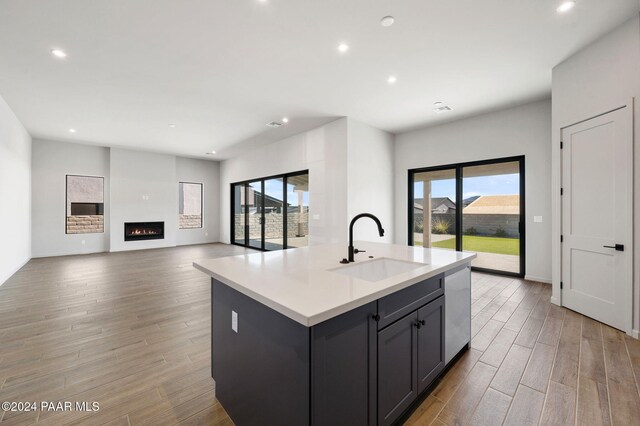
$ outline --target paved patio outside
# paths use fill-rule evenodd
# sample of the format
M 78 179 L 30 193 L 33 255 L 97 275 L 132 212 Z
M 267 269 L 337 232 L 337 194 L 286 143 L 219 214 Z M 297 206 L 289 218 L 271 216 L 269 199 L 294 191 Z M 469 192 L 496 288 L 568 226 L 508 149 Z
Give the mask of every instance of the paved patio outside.
M 472 266 L 476 267 L 516 273 L 520 272 L 520 260 L 519 256 L 481 252 L 476 252 L 477 258 L 472 262 Z M 432 234 L 432 242 L 438 242 L 456 237 L 453 235 L 441 234 Z M 418 245 L 422 245 L 423 239 L 423 233 L 414 233 L 414 244 Z

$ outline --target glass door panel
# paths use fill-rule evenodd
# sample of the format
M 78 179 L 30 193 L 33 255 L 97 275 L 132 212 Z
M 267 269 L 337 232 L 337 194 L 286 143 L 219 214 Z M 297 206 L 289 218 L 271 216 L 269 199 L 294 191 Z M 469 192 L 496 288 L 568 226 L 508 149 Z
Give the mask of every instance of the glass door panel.
M 265 250 L 279 250 L 284 248 L 284 178 L 276 178 L 264 181 L 265 194 L 264 199 L 264 220 Z
M 262 243 L 263 239 L 263 223 L 264 219 L 263 214 L 263 181 L 250 182 L 246 187 L 247 195 L 247 203 L 246 207 L 248 212 L 246 221 L 247 221 L 246 231 L 248 235 L 248 245 L 253 248 L 262 249 L 264 248 Z
M 452 250 L 456 250 L 456 168 L 437 170 L 417 173 L 413 174 L 413 221 L 412 228 L 413 244 L 417 246 L 440 248 Z
M 232 243 L 241 244 L 246 244 L 245 237 L 245 220 L 246 204 L 244 184 L 235 184 L 232 189 L 233 193 L 233 222 Z
M 287 202 L 288 206 L 287 221 L 287 248 L 303 247 L 308 245 L 309 225 L 309 174 L 291 176 L 287 178 Z
M 472 266 L 479 268 L 516 273 L 520 273 L 520 239 L 521 205 L 520 188 L 521 182 L 519 161 L 514 161 L 462 167 L 463 208 L 462 213 L 462 250 L 477 252 L 477 258 L 472 262 Z
M 309 176 L 308 171 L 301 171 L 272 177 L 255 179 L 231 184 L 231 243 L 262 250 L 279 250 L 307 246 L 309 231 Z

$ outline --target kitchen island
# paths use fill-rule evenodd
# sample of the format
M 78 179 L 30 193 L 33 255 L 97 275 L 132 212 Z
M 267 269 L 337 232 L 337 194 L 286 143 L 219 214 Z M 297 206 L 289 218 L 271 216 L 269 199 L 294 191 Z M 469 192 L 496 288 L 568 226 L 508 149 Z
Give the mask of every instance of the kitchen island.
M 212 376 L 216 383 L 216 395 L 236 424 L 321 425 L 384 425 L 391 424 L 409 410 L 439 376 L 447 365 L 470 342 L 470 263 L 476 254 L 378 243 L 359 242 L 355 262 L 343 265 L 339 263 L 347 249 L 342 245 L 322 245 L 290 250 L 249 254 L 195 262 L 194 266 L 212 277 Z

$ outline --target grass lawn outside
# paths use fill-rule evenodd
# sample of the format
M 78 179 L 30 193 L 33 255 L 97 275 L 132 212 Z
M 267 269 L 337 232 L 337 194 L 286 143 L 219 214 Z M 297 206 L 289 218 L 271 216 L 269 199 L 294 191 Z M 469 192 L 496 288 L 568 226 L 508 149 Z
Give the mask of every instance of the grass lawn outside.
M 518 238 L 503 238 L 495 237 L 473 236 L 465 236 L 463 238 L 463 250 L 465 251 L 490 253 L 512 255 L 518 256 L 520 253 L 520 243 Z M 451 238 L 443 241 L 432 243 L 432 247 L 438 248 L 455 249 L 455 238 Z

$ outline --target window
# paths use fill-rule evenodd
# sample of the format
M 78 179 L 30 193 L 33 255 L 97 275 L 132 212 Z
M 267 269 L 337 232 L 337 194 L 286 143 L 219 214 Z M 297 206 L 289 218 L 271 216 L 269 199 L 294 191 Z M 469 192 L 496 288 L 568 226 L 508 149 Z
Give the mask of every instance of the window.
M 87 176 L 66 175 L 66 215 L 65 234 L 73 234 L 104 233 L 104 178 Z
M 232 243 L 262 250 L 275 250 L 308 246 L 309 212 L 309 177 L 308 172 L 304 171 L 232 184 L 231 189 L 232 200 L 231 205 L 232 222 L 231 227 Z
M 179 229 L 194 229 L 203 227 L 202 216 L 203 206 L 202 208 L 203 190 L 203 184 L 197 183 L 179 182 Z

